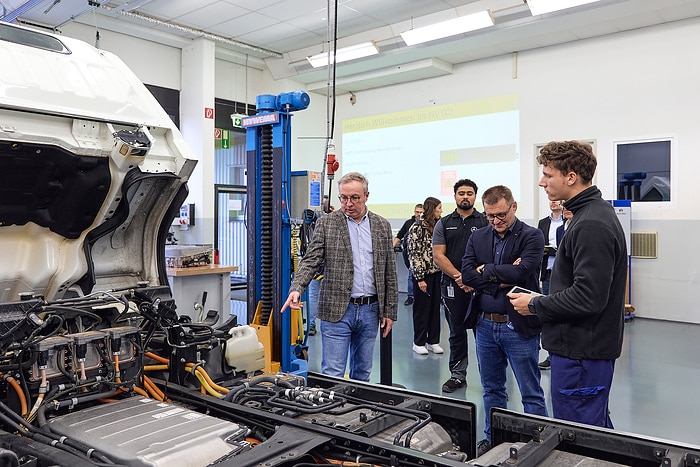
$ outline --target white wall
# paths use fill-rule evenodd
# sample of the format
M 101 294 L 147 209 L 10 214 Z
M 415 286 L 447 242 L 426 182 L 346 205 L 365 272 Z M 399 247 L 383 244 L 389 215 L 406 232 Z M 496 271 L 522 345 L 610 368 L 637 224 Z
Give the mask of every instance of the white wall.
M 512 93 L 520 95 L 520 103 L 523 199 L 519 200 L 518 216 L 529 223 L 545 214 L 541 206 L 534 146 L 551 140 L 572 139 L 596 139 L 598 149 L 597 183 L 606 199 L 615 199 L 616 191 L 613 143 L 620 140 L 662 136 L 673 136 L 677 144 L 672 170 L 672 183 L 678 188 L 679 198 L 670 203 L 634 203 L 632 210 L 632 231 L 657 231 L 659 235 L 659 259 L 632 259 L 632 304 L 636 307 L 636 316 L 700 323 L 700 309 L 690 298 L 700 295 L 700 248 L 687 238 L 700 223 L 700 209 L 695 206 L 700 196 L 700 184 L 696 180 L 700 162 L 696 152 L 700 144 L 700 91 L 700 58 L 696 43 L 700 33 L 700 18 L 671 24 L 519 53 L 515 70 L 512 55 L 457 65 L 454 75 L 357 93 L 356 105 L 351 105 L 348 96 L 338 98 L 338 116 L 340 120 Z M 397 189 L 407 190 L 400 183 L 401 177 L 397 174 Z
M 181 49 L 146 41 L 130 36 L 100 29 L 100 35 L 99 48 L 114 53 L 129 66 L 132 70 L 144 83 L 174 89 L 181 90 Z M 95 28 L 74 22 L 67 24 L 61 28 L 64 35 L 82 40 L 95 46 Z
M 696 208 L 700 187 L 695 178 L 700 165 L 695 150 L 700 146 L 700 91 L 700 54 L 696 45 L 700 32 L 700 18 L 519 53 L 516 60 L 511 56 L 498 57 L 456 66 L 453 75 L 407 84 L 358 92 L 356 105 L 350 105 L 349 95 L 339 95 L 337 102 L 336 135 L 339 141 L 341 120 L 512 93 L 520 95 L 522 177 L 523 197 L 519 202 L 518 216 L 529 223 L 544 215 L 541 191 L 536 185 L 539 175 L 534 156 L 534 145 L 562 139 L 596 139 L 599 162 L 596 182 L 608 199 L 616 198 L 614 147 L 614 141 L 663 136 L 673 137 L 676 145 L 672 163 L 672 184 L 676 186 L 678 197 L 670 203 L 634 203 L 632 211 L 632 231 L 657 231 L 659 235 L 659 259 L 632 259 L 632 300 L 637 316 L 700 323 L 700 313 L 690 297 L 700 296 L 700 248 L 689 238 L 700 224 L 700 209 Z M 103 31 L 100 46 L 119 55 L 145 83 L 179 89 L 180 50 L 143 42 Z M 324 146 L 322 140 L 302 139 L 298 137 L 324 136 L 326 132 L 326 97 L 311 93 L 311 106 L 307 110 L 296 113 L 293 122 L 292 170 L 320 170 Z M 258 94 L 273 94 L 304 88 L 290 80 L 274 81 L 268 72 L 249 69 L 246 90 L 245 73 L 240 66 L 216 61 L 216 97 L 242 101 L 246 95 L 251 103 Z M 70 25 L 64 29 L 66 34 L 94 43 L 93 28 Z M 405 190 L 398 172 L 397 189 Z M 337 140 L 337 146 L 342 168 L 342 148 Z

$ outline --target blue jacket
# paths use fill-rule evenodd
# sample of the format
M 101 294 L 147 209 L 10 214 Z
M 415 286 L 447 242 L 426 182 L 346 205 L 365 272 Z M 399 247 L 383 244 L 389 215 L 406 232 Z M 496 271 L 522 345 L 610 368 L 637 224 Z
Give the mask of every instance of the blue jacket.
M 536 316 L 522 316 L 514 310 L 507 297 L 503 297 L 514 284 L 535 291 L 539 291 L 539 273 L 544 250 L 544 236 L 541 231 L 516 219 L 511 229 L 510 236 L 505 245 L 501 264 L 494 264 L 493 230 L 490 225 L 477 230 L 469 238 L 462 264 L 462 281 L 475 289 L 467 316 L 473 313 L 481 313 L 479 294 L 489 294 L 504 302 L 506 312 L 516 331 L 524 337 L 530 337 L 541 332 L 542 324 Z M 482 275 L 476 271 L 477 266 L 485 264 Z M 517 265 L 512 264 L 520 257 L 522 261 Z M 507 287 L 500 286 L 508 283 Z

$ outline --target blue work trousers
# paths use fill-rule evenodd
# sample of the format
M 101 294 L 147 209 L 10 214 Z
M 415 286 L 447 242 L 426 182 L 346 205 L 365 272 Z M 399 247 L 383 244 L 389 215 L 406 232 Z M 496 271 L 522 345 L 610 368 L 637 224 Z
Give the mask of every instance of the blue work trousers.
M 615 360 L 575 360 L 556 355 L 550 353 L 551 369 L 551 391 L 553 416 L 558 419 L 614 429 L 609 414 L 609 399 L 614 369 Z

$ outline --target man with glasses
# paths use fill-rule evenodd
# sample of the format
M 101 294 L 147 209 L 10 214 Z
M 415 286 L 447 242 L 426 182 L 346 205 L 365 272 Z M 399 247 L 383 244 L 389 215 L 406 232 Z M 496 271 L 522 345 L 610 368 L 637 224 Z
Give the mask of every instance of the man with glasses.
M 467 386 L 466 376 L 468 364 L 468 342 L 467 329 L 474 329 L 475 320 L 466 320 L 472 292 L 472 288 L 463 284 L 460 270 L 467 242 L 471 233 L 488 224 L 483 214 L 476 210 L 474 206 L 478 190 L 476 183 L 468 179 L 460 179 L 453 186 L 456 209 L 436 223 L 433 233 L 433 259 L 442 271 L 441 282 L 441 294 L 450 333 L 449 338 L 450 353 L 449 358 L 450 378 L 442 385 L 442 391 L 450 393 Z
M 382 338 L 387 337 L 397 317 L 398 291 L 396 267 L 392 244 L 392 231 L 389 222 L 382 217 L 368 210 L 366 204 L 369 194 L 367 179 L 360 173 L 352 172 L 343 176 L 338 182 L 340 209 L 322 216 L 317 222 L 312 240 L 308 247 L 290 287 L 289 295 L 282 308 L 282 313 L 288 307 L 299 309 L 301 294 L 322 265 L 325 274 L 321 286 L 317 317 L 321 320 L 322 350 L 321 370 L 323 374 L 344 377 L 349 356 L 350 362 L 349 378 L 369 382 L 372 367 L 374 347 L 378 330 L 382 328 Z
M 544 236 L 540 230 L 524 223 L 516 218 L 517 204 L 510 189 L 499 184 L 486 190 L 482 196 L 485 215 L 491 226 L 476 230 L 469 238 L 462 264 L 462 282 L 476 290 L 470 305 L 470 313 L 479 313 L 479 320 L 476 326 L 476 350 L 484 393 L 483 397 L 485 412 L 485 439 L 478 443 L 477 455 L 481 455 L 491 448 L 490 425 L 490 412 L 493 407 L 507 408 L 508 395 L 506 389 L 506 369 L 509 363 L 520 389 L 523 408 L 526 413 L 547 416 L 544 393 L 540 384 L 540 371 L 538 367 L 541 324 L 536 316 L 522 316 L 514 310 L 507 295 L 511 288 L 516 285 L 532 291 L 539 291 L 539 272 L 544 250 Z
M 555 418 L 610 428 L 614 428 L 609 415 L 609 399 L 615 362 L 622 352 L 628 256 L 624 231 L 612 206 L 602 198 L 601 191 L 591 183 L 598 162 L 589 144 L 576 141 L 549 142 L 540 151 L 537 162 L 542 165 L 542 176 L 539 183 L 550 200 L 564 200 L 564 209 L 573 212 L 573 217 L 561 240 L 552 272 L 549 295 L 534 297 L 524 294 L 511 294 L 511 302 L 516 310 L 527 318 L 535 314 L 544 323 L 542 337 L 544 348 L 549 351 L 551 360 L 551 390 L 553 414 Z

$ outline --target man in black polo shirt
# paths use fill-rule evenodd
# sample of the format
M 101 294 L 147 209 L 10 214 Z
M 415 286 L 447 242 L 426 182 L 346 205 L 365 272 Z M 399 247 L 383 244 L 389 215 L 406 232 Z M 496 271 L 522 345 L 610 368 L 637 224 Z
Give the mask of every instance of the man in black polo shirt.
M 450 348 L 449 365 L 451 376 L 442 386 L 443 392 L 454 392 L 456 389 L 466 387 L 466 374 L 468 363 L 467 329 L 475 327 L 475 320 L 465 323 L 466 314 L 471 296 L 472 288 L 461 283 L 461 266 L 467 242 L 472 232 L 489 224 L 486 218 L 474 208 L 478 188 L 474 182 L 468 179 L 463 179 L 456 182 L 454 186 L 455 211 L 436 223 L 433 234 L 433 256 L 435 263 L 442 269 L 441 293 L 450 332 L 449 339 Z

